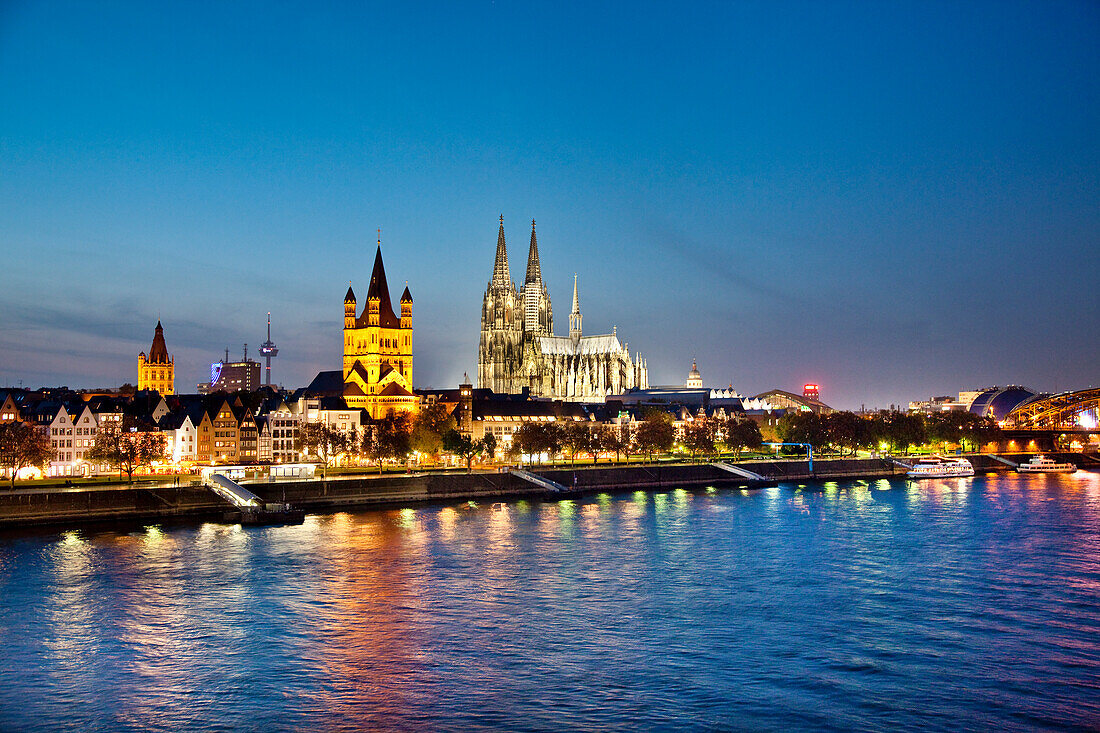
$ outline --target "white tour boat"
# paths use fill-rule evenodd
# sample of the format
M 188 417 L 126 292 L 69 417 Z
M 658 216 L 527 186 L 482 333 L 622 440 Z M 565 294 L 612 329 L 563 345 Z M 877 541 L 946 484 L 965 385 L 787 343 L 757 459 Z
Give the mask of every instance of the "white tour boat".
M 1032 458 L 1028 463 L 1021 464 L 1016 467 L 1017 472 L 1026 473 L 1071 473 L 1077 471 L 1077 466 L 1071 462 L 1059 463 L 1043 455 L 1039 455 Z
M 918 459 L 907 473 L 909 478 L 945 478 L 974 476 L 974 466 L 965 458 L 949 458 L 937 455 Z

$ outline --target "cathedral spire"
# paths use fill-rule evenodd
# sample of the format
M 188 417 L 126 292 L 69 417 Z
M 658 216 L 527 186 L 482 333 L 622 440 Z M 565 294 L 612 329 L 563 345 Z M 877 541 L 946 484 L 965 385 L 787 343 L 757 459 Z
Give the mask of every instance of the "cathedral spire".
M 525 283 L 530 284 L 532 283 L 541 284 L 541 271 L 535 229 L 535 220 L 532 218 L 532 227 Z
M 570 316 L 570 338 L 577 341 L 581 336 L 582 332 L 581 323 L 582 318 L 579 308 L 579 303 L 577 283 L 577 275 L 575 272 L 574 279 L 574 283 L 572 309 Z
M 503 214 L 500 218 L 496 256 L 493 275 L 493 284 L 497 286 L 505 286 L 511 283 L 508 264 L 504 231 L 503 226 Z

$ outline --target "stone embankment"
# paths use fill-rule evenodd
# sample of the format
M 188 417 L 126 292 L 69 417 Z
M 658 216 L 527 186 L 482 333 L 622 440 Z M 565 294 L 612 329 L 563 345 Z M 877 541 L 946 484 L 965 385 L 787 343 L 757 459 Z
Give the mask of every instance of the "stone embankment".
M 509 472 L 441 473 L 370 475 L 305 481 L 247 482 L 246 487 L 269 502 L 287 502 L 308 511 L 327 512 L 358 508 L 406 506 L 467 501 L 498 501 L 521 498 L 547 500 L 592 493 L 683 488 L 760 488 L 778 483 L 904 476 L 905 468 L 883 459 L 815 459 L 812 474 L 807 460 L 750 461 L 736 465 L 766 478 L 761 482 L 738 476 L 708 463 L 686 464 L 606 465 L 580 468 L 528 466 L 528 471 L 565 488 L 561 491 L 548 490 L 546 481 L 534 482 Z M 221 517 L 233 508 L 202 485 L 161 486 L 116 485 L 108 486 L 0 491 L 0 527 L 43 524 L 73 524 L 104 521 Z M 1006 465 L 984 456 L 970 457 L 979 471 L 1006 470 Z

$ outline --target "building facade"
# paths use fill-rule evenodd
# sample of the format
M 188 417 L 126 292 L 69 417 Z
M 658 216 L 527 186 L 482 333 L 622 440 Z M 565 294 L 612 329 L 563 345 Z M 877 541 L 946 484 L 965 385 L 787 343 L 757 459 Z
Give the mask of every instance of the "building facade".
M 357 301 L 350 284 L 344 302 L 343 382 L 342 393 L 348 407 L 367 410 L 372 419 L 381 419 L 390 411 L 416 413 L 419 399 L 413 392 L 412 318 L 412 298 L 407 285 L 400 299 L 400 318 L 393 311 L 379 241 L 367 296 L 367 306 L 357 317 Z
M 140 352 L 138 358 L 138 376 L 137 389 L 155 391 L 163 395 L 171 395 L 175 393 L 174 386 L 174 358 L 168 354 L 163 333 L 163 327 L 158 319 L 153 340 L 148 356 L 144 352 Z
M 509 273 L 505 236 L 501 216 L 493 274 L 483 300 L 478 358 L 478 386 L 502 394 L 519 394 L 525 389 L 533 396 L 576 401 L 601 402 L 607 397 L 631 389 L 648 387 L 648 372 L 644 361 L 639 355 L 632 358 L 626 344 L 620 341 L 617 333 L 583 336 L 576 275 L 574 284 L 568 336 L 556 336 L 553 332 L 552 306 L 547 288 L 542 279 L 534 220 L 532 228 L 524 286 L 517 290 Z
M 261 373 L 261 367 L 259 363 L 247 357 L 247 349 L 241 361 L 229 361 L 227 350 L 225 359 L 212 363 L 210 373 L 211 379 L 210 383 L 202 383 L 198 385 L 198 393 L 203 394 L 212 394 L 219 391 L 224 391 L 230 393 L 242 391 L 252 392 L 260 387 Z

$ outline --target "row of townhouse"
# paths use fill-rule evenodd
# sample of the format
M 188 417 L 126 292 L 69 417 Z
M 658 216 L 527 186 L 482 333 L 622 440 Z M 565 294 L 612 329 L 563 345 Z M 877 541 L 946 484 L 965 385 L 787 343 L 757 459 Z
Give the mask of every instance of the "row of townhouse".
M 62 477 L 92 476 L 111 472 L 111 467 L 88 460 L 86 454 L 94 445 L 97 434 L 106 425 L 125 426 L 132 430 L 161 432 L 166 438 L 166 453 L 162 465 L 166 468 L 185 468 L 192 465 L 219 464 L 292 463 L 305 458 L 297 448 L 298 427 L 305 422 L 319 422 L 343 429 L 363 426 L 362 412 L 348 407 L 341 398 L 313 397 L 303 391 L 288 396 L 268 388 L 252 393 L 162 396 L 155 392 L 139 392 L 131 396 L 98 393 L 91 395 L 61 388 L 37 390 L 0 390 L 0 421 L 24 421 L 32 424 L 49 437 L 54 456 L 47 467 L 47 475 Z

